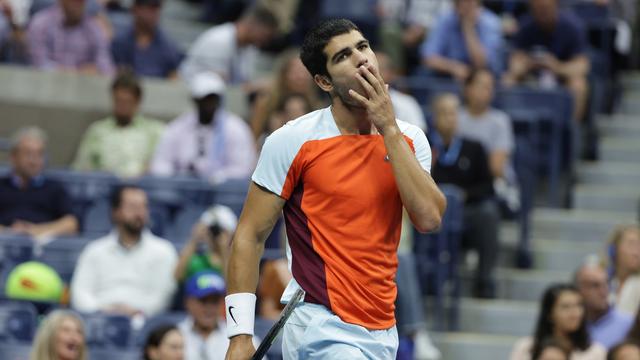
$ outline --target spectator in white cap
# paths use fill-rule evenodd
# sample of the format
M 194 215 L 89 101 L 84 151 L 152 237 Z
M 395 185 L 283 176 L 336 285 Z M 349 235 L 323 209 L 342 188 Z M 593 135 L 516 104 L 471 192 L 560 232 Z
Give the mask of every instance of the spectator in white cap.
M 174 176 L 178 175 L 193 176 L 207 179 L 214 183 L 219 183 L 228 179 L 249 177 L 255 165 L 256 157 L 255 145 L 251 131 L 246 122 L 236 115 L 223 109 L 222 101 L 226 86 L 224 80 L 214 72 L 204 72 L 195 76 L 187 83 L 196 108 L 179 116 L 168 125 L 156 149 L 151 166 L 151 174 L 159 176 Z
M 203 270 L 189 277 L 184 286 L 185 300 L 185 305 L 188 315 L 183 321 L 177 325 L 184 338 L 184 358 L 188 360 L 197 359 L 224 360 L 229 344 L 229 340 L 226 335 L 226 325 L 222 316 L 223 306 L 223 301 L 226 291 L 224 279 L 216 272 L 211 270 Z M 256 347 L 259 345 L 260 340 L 254 337 L 253 341 Z
M 203 213 L 198 222 L 193 226 L 191 238 L 182 249 L 178 263 L 175 272 L 175 277 L 177 281 L 182 281 L 188 279 L 196 273 L 203 270 L 214 270 L 221 274 L 224 274 L 229 245 L 237 224 L 237 218 L 234 212 L 229 208 L 223 205 L 214 205 Z

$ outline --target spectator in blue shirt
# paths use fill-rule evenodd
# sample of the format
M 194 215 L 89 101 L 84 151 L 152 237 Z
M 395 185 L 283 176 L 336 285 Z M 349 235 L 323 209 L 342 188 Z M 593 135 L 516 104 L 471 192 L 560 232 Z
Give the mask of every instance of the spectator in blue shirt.
M 113 41 L 111 49 L 114 60 L 117 66 L 127 68 L 140 76 L 167 78 L 175 78 L 177 69 L 183 55 L 176 44 L 166 36 L 159 26 L 159 22 L 162 0 L 136 0 L 132 9 L 133 19 L 133 24 L 117 35 Z
M 600 264 L 596 258 L 591 261 L 588 261 L 579 268 L 575 275 L 575 285 L 583 298 L 586 311 L 587 324 L 589 333 L 593 341 L 597 342 L 609 349 L 624 340 L 633 323 L 633 318 L 629 315 L 619 311 L 614 306 L 610 306 L 608 302 L 608 291 L 607 274 L 604 268 Z
M 445 15 L 439 20 L 421 48 L 423 62 L 426 67 L 434 72 L 452 76 L 462 82 L 473 69 L 488 68 L 499 74 L 501 66 L 500 62 L 502 47 L 501 21 L 497 16 L 481 6 L 480 0 L 455 0 L 453 10 Z
M 71 200 L 61 184 L 51 180 L 42 175 L 45 164 L 45 156 L 46 136 L 41 129 L 33 127 L 19 129 L 12 139 L 10 160 L 12 169 L 9 175 L 0 178 L 0 232 L 10 232 L 27 234 L 37 238 L 43 238 L 66 234 L 75 234 L 78 229 L 78 220 L 73 214 Z
M 515 50 L 510 58 L 508 72 L 504 79 L 507 86 L 526 80 L 528 75 L 537 76 L 542 87 L 554 87 L 558 81 L 568 87 L 575 99 L 574 118 L 579 121 L 583 120 L 588 94 L 587 76 L 590 68 L 590 63 L 586 54 L 587 44 L 587 33 L 578 19 L 568 12 L 560 11 L 557 0 L 529 0 L 530 14 L 522 20 L 520 29 L 515 38 L 514 44 Z

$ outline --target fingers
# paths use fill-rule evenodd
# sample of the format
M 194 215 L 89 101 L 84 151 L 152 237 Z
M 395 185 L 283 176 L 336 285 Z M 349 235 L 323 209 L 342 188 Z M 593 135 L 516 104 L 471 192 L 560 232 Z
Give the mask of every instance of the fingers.
M 360 103 L 361 105 L 366 106 L 368 105 L 368 99 L 358 93 L 354 90 L 353 89 L 349 89 L 349 93 L 353 99 Z
M 359 81 L 366 92 L 370 100 L 377 92 L 373 87 L 363 76 L 363 75 L 358 72 L 357 74 L 356 72 L 356 77 Z
M 362 66 L 358 69 L 358 73 L 365 77 L 378 94 L 384 93 L 382 86 L 384 82 L 375 68 L 371 67 Z

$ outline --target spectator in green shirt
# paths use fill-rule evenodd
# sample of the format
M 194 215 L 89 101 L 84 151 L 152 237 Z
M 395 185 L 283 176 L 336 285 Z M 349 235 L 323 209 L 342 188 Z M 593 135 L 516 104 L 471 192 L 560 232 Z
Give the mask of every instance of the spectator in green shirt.
M 147 172 L 148 166 L 164 127 L 163 122 L 146 118 L 138 113 L 142 98 L 142 88 L 138 80 L 131 73 L 121 73 L 114 80 L 111 87 L 113 106 L 113 112 L 111 116 L 96 122 L 89 127 L 82 140 L 73 165 L 76 170 L 93 171 L 107 171 L 122 177 L 135 177 L 140 176 Z

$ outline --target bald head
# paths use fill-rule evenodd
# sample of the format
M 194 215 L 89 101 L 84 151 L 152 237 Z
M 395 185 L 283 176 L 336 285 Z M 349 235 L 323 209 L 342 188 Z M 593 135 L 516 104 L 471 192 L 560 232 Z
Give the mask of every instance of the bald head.
M 608 302 L 608 287 L 606 270 L 597 262 L 593 261 L 584 264 L 575 272 L 575 284 L 578 290 L 584 298 L 585 306 L 587 310 L 587 316 L 591 315 L 597 319 L 607 311 L 609 307 Z

